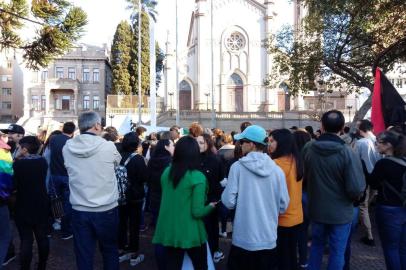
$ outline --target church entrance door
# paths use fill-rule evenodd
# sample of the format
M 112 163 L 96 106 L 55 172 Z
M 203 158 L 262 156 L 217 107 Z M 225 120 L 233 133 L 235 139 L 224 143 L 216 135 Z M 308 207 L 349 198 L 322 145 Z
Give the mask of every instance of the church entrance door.
M 244 91 L 243 82 L 241 78 L 238 74 L 234 73 L 230 76 L 230 77 L 228 81 L 228 88 L 231 95 L 231 102 L 230 106 L 232 110 L 234 108 L 235 113 L 236 112 L 243 112 L 244 110 Z
M 234 91 L 235 93 L 235 111 L 238 112 L 243 112 L 243 88 L 241 87 L 236 87 Z
M 192 99 L 191 92 L 191 87 L 189 83 L 185 80 L 183 80 L 180 82 L 179 89 L 179 110 L 191 110 L 191 97 Z
M 191 92 L 189 91 L 180 91 L 179 94 L 179 109 L 182 110 L 191 110 Z

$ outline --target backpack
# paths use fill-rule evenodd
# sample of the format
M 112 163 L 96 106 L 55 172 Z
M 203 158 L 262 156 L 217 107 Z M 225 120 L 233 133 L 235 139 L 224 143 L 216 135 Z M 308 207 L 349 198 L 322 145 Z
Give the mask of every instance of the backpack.
M 127 192 L 129 185 L 129 183 L 127 175 L 127 169 L 126 167 L 132 158 L 137 155 L 136 153 L 132 153 L 126 160 L 122 165 L 117 166 L 115 170 L 115 174 L 117 179 L 118 187 L 118 191 L 119 195 L 118 202 L 119 205 L 125 205 L 127 200 Z
M 383 184 L 384 188 L 387 188 L 397 195 L 400 200 L 401 200 L 403 208 L 404 207 L 406 207 L 406 171 L 405 171 L 402 176 L 402 186 L 401 191 L 398 191 L 396 188 L 386 181 L 383 181 Z M 403 158 L 398 158 L 390 156 L 391 157 L 385 157 L 385 158 L 390 160 L 405 167 L 406 167 L 406 160 L 402 159 Z

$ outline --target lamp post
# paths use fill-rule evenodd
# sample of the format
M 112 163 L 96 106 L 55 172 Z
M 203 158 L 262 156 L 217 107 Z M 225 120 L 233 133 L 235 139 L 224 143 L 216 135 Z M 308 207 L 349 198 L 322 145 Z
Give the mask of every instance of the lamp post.
M 141 0 L 138 0 L 138 58 L 138 86 L 138 125 L 141 125 L 142 102 L 142 95 L 141 84 L 142 76 L 141 72 L 142 68 L 141 49 L 141 41 L 142 37 L 141 28 L 142 11 L 143 9 L 141 4 Z
M 168 92 L 168 94 L 170 97 L 170 110 L 173 110 L 173 98 L 174 92 Z
M 112 124 L 113 118 L 116 116 L 114 114 L 111 114 L 107 116 L 110 118 L 110 126 L 114 126 Z
M 211 93 L 207 92 L 204 94 L 206 97 L 206 110 L 209 111 L 209 98 L 210 94 Z
M 346 108 L 348 109 L 349 117 L 349 122 L 351 122 L 351 110 L 353 106 L 351 105 L 347 105 Z

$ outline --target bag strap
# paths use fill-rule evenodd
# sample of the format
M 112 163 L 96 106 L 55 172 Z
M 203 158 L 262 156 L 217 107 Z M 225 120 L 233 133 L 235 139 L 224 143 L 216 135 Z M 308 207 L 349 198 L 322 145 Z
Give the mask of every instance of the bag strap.
M 406 162 L 405 160 L 401 158 L 397 158 L 392 156 L 387 156 L 389 157 L 385 157 L 385 158 L 390 160 L 396 163 L 406 167 Z
M 405 207 L 406 202 L 405 199 L 399 191 L 391 184 L 388 181 L 384 180 L 383 183 L 383 185 L 393 192 L 402 202 L 402 203 Z M 406 167 L 406 162 L 405 160 L 401 158 L 397 158 L 392 156 L 387 156 L 389 157 L 384 157 L 398 164 Z M 402 175 L 402 177 L 403 179 L 404 175 Z M 405 175 L 406 173 L 406 172 L 404 173 Z
M 383 184 L 388 188 L 394 193 L 403 201 L 404 198 L 403 198 L 401 194 L 396 188 L 386 181 L 383 181 Z
M 132 158 L 138 154 L 136 153 L 132 153 L 126 160 L 123 165 L 126 167 Z

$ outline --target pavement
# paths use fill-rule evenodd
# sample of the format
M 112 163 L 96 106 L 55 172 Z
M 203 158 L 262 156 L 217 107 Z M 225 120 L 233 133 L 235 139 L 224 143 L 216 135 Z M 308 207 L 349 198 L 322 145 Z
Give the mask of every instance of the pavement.
M 376 227 L 374 226 L 374 233 L 376 244 L 375 248 L 361 244 L 359 240 L 363 235 L 363 229 L 358 225 L 358 229 L 352 238 L 352 246 L 351 269 L 356 270 L 381 270 L 385 269 L 384 258 L 377 234 Z M 58 234 L 54 233 L 50 239 L 51 243 L 50 255 L 47 269 L 52 270 L 71 270 L 76 269 L 75 262 L 75 258 L 73 248 L 73 239 L 65 240 L 61 240 Z M 124 270 L 128 269 L 149 270 L 157 269 L 155 262 L 153 246 L 151 242 L 153 233 L 153 229 L 149 229 L 140 234 L 140 247 L 142 252 L 145 256 L 145 261 L 134 267 L 130 266 L 128 261 L 124 262 L 120 264 L 120 269 Z M 226 264 L 228 254 L 231 243 L 231 239 L 220 238 L 220 247 L 224 252 L 227 257 L 215 266 L 217 270 L 227 269 Z M 99 252 L 97 250 L 95 257 L 95 265 L 94 270 L 103 269 L 102 264 L 102 260 Z M 6 270 L 13 270 L 18 269 L 18 255 L 17 259 L 4 268 Z M 14 227 L 14 242 L 18 248 L 18 234 Z M 34 243 L 34 247 L 33 266 L 37 259 L 36 248 Z M 326 263 L 326 255 L 324 258 L 324 266 Z

